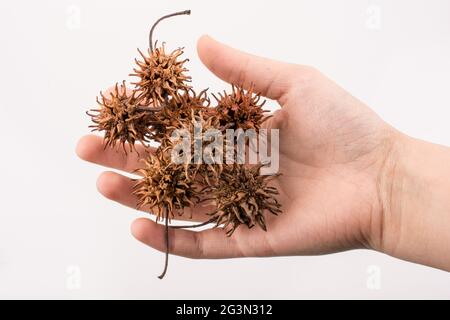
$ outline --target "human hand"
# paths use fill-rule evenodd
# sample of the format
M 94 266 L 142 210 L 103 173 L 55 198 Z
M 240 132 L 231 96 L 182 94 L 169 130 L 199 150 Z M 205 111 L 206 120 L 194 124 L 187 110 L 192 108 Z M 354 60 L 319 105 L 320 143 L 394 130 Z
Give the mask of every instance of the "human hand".
M 283 213 L 278 217 L 266 215 L 268 232 L 255 228 L 250 230 L 242 226 L 229 238 L 218 228 L 198 232 L 178 229 L 170 229 L 170 253 L 193 258 L 217 258 L 322 254 L 358 248 L 371 248 L 383 251 L 390 241 L 386 229 L 395 234 L 395 229 L 386 227 L 386 218 L 392 208 L 392 187 L 394 176 L 393 168 L 398 158 L 398 141 L 405 139 L 403 135 L 380 119 L 373 111 L 319 72 L 311 67 L 278 62 L 244 53 L 223 45 L 207 37 L 202 37 L 198 44 L 199 55 L 204 64 L 221 79 L 248 87 L 253 84 L 257 92 L 278 102 L 281 107 L 266 124 L 267 128 L 280 130 L 280 175 L 272 181 L 280 192 L 278 199 L 282 206 Z M 80 141 L 77 151 L 81 158 L 102 165 L 130 172 L 139 166 L 138 155 L 133 153 L 127 155 L 112 149 L 103 150 L 102 138 L 88 135 Z M 138 200 L 132 194 L 133 180 L 118 174 L 106 171 L 98 180 L 98 189 L 107 198 L 135 208 Z M 165 251 L 164 227 L 146 218 L 139 218 L 132 224 L 132 233 L 137 239 L 158 250 Z M 206 221 L 205 208 L 192 208 L 194 221 Z

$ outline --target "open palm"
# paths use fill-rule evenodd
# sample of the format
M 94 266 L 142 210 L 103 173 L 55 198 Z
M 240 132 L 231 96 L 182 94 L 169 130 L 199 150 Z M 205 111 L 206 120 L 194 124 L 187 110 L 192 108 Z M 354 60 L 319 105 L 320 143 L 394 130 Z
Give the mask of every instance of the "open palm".
M 381 239 L 381 218 L 383 211 L 385 165 L 391 148 L 392 135 L 396 134 L 394 129 L 385 123 L 366 106 L 313 68 L 274 61 L 244 53 L 223 45 L 207 37 L 201 37 L 198 46 L 200 58 L 210 70 L 225 81 L 249 87 L 252 83 L 265 97 L 278 101 L 281 107 L 265 125 L 269 128 L 280 129 L 280 175 L 272 181 L 281 193 L 278 198 L 284 212 L 278 217 L 266 214 L 268 232 L 255 228 L 249 230 L 243 225 L 229 238 L 221 229 L 212 229 L 199 232 L 179 229 L 170 229 L 170 253 L 195 258 L 227 258 L 232 257 L 319 254 L 364 247 L 376 246 Z M 85 160 L 125 171 L 132 171 L 140 166 L 138 155 L 134 153 L 126 155 L 117 150 L 109 149 L 103 150 L 102 138 L 91 135 L 81 139 L 77 148 L 78 155 Z M 104 172 L 98 180 L 98 190 L 108 198 L 134 208 L 138 200 L 132 194 L 133 180 L 113 172 Z M 164 227 L 146 218 L 139 218 L 132 224 L 132 232 L 137 239 L 158 250 L 165 251 Z M 192 208 L 193 220 L 206 221 L 206 208 Z

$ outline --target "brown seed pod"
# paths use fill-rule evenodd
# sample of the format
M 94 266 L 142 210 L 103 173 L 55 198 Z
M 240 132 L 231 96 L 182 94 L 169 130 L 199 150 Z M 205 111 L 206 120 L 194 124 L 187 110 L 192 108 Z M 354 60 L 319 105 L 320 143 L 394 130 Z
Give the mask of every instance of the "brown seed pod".
M 181 216 L 184 208 L 193 206 L 199 199 L 198 193 L 194 185 L 194 180 L 186 170 L 185 166 L 173 163 L 170 158 L 171 154 L 160 152 L 156 155 L 151 155 L 144 161 L 145 167 L 136 171 L 144 177 L 138 180 L 134 188 L 134 194 L 139 198 L 138 208 L 147 207 L 154 212 L 158 220 L 166 218 L 163 212 L 167 209 L 168 219 L 175 218 L 174 212 L 178 212 Z
M 264 212 L 269 212 L 275 215 L 281 213 L 281 206 L 275 198 L 278 193 L 277 189 L 269 185 L 269 181 L 274 176 L 264 176 L 260 175 L 260 171 L 261 165 L 250 167 L 240 164 L 223 167 L 224 168 L 217 185 L 212 187 L 212 198 L 216 200 L 217 210 L 211 214 L 212 220 L 214 220 L 217 226 L 222 225 L 226 232 L 227 236 L 231 236 L 236 229 L 241 225 L 246 225 L 249 229 L 258 224 L 265 232 L 267 229 L 264 214 Z
M 155 51 L 148 50 L 148 56 L 143 54 L 138 48 L 138 50 L 144 61 L 135 60 L 138 67 L 134 69 L 134 73 L 129 75 L 138 77 L 139 81 L 134 83 L 139 94 L 139 98 L 146 104 L 152 104 L 155 106 L 159 106 L 165 102 L 169 96 L 173 96 L 180 90 L 187 90 L 191 88 L 187 83 L 191 81 L 191 77 L 184 74 L 188 71 L 183 65 L 189 59 L 181 60 L 179 58 L 183 53 L 182 48 L 177 49 L 169 54 L 165 52 L 164 44 L 160 47 L 153 50 Z
M 225 93 L 218 93 L 219 97 L 213 96 L 217 101 L 216 112 L 222 126 L 228 128 L 236 130 L 237 129 L 241 129 L 245 130 L 250 129 L 254 129 L 258 131 L 264 121 L 269 118 L 263 114 L 268 111 L 262 109 L 266 101 L 260 103 L 261 95 L 253 93 L 253 88 L 247 91 L 241 87 L 233 85 L 231 93 L 223 92 Z
M 91 125 L 92 131 L 104 131 L 105 147 L 111 146 L 114 147 L 117 143 L 121 144 L 126 154 L 125 144 L 128 143 L 130 152 L 132 152 L 136 141 L 138 141 L 145 145 L 151 133 L 148 126 L 148 122 L 150 118 L 151 113 L 140 110 L 135 92 L 127 92 L 124 80 L 121 86 L 116 84 L 112 92 L 105 96 L 101 91 L 100 94 L 101 99 L 97 98 L 99 109 L 92 109 L 86 113 L 91 117 L 95 125 Z
M 170 137 L 174 129 L 180 129 L 182 125 L 181 122 L 185 120 L 189 120 L 193 115 L 196 116 L 201 112 L 208 115 L 211 109 L 209 106 L 210 102 L 207 96 L 206 89 L 197 94 L 191 89 L 182 93 L 177 93 L 168 99 L 165 105 L 151 115 L 151 129 L 152 133 L 151 138 L 161 143 L 162 139 Z
M 159 147 L 156 152 L 159 153 L 171 154 L 174 158 L 170 160 L 180 164 L 185 167 L 186 176 L 193 178 L 200 187 L 214 183 L 208 179 L 217 179 L 221 171 L 223 164 L 214 161 L 214 157 L 223 157 L 224 148 L 207 148 L 213 138 L 207 134 L 216 133 L 221 135 L 221 131 L 217 129 L 218 125 L 218 118 L 208 115 L 209 107 L 190 108 L 191 116 L 187 118 L 186 110 L 176 114 L 172 120 L 172 126 L 167 126 Z

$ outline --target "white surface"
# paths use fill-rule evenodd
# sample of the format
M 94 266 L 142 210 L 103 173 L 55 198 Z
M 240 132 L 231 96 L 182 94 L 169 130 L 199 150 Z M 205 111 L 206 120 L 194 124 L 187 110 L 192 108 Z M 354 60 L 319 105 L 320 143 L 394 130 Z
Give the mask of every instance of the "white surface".
M 156 278 L 163 264 L 163 255 L 135 241 L 129 233 L 129 224 L 139 213 L 104 199 L 96 192 L 95 179 L 102 169 L 76 159 L 74 148 L 79 137 L 87 133 L 89 121 L 83 112 L 93 104 L 98 91 L 128 76 L 137 55 L 136 47 L 146 48 L 149 25 L 160 15 L 189 8 L 193 10 L 192 17 L 180 17 L 158 27 L 157 37 L 166 41 L 169 47 L 185 46 L 195 86 L 220 90 L 227 87 L 202 66 L 195 52 L 196 39 L 205 32 L 226 43 L 259 55 L 316 66 L 373 108 L 386 120 L 404 132 L 434 142 L 450 145 L 450 89 L 450 1 L 424 1 L 389 0 L 271 1 L 17 1 L 0 1 L 1 138 L 2 144 L 0 163 L 0 298 L 450 298 L 450 274 L 405 262 L 369 251 L 356 251 L 320 257 L 300 257 L 211 261 L 198 261 L 172 257 L 168 276 L 163 282 Z M 77 11 L 81 14 L 78 26 Z

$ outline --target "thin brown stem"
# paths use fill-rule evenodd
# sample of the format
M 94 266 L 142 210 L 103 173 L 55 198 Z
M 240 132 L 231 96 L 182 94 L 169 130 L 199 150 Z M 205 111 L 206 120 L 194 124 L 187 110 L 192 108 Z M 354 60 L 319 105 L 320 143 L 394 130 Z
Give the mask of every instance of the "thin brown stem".
M 166 15 L 157 20 L 152 27 L 149 34 L 149 43 L 150 51 L 152 54 L 154 50 L 153 45 L 153 33 L 156 26 L 163 20 L 174 16 L 183 15 L 189 15 L 191 14 L 191 10 L 184 10 L 186 11 L 182 11 Z
M 169 226 L 170 228 L 177 229 L 181 229 L 196 228 L 204 226 L 217 221 L 217 217 L 209 219 L 209 220 L 199 224 L 189 225 L 173 226 Z
M 169 254 L 169 224 L 168 226 L 169 216 L 168 209 L 166 208 L 164 209 L 165 215 L 165 243 L 166 247 L 165 256 L 165 262 L 163 271 L 161 275 L 157 277 L 160 279 L 163 279 L 168 270 Z

